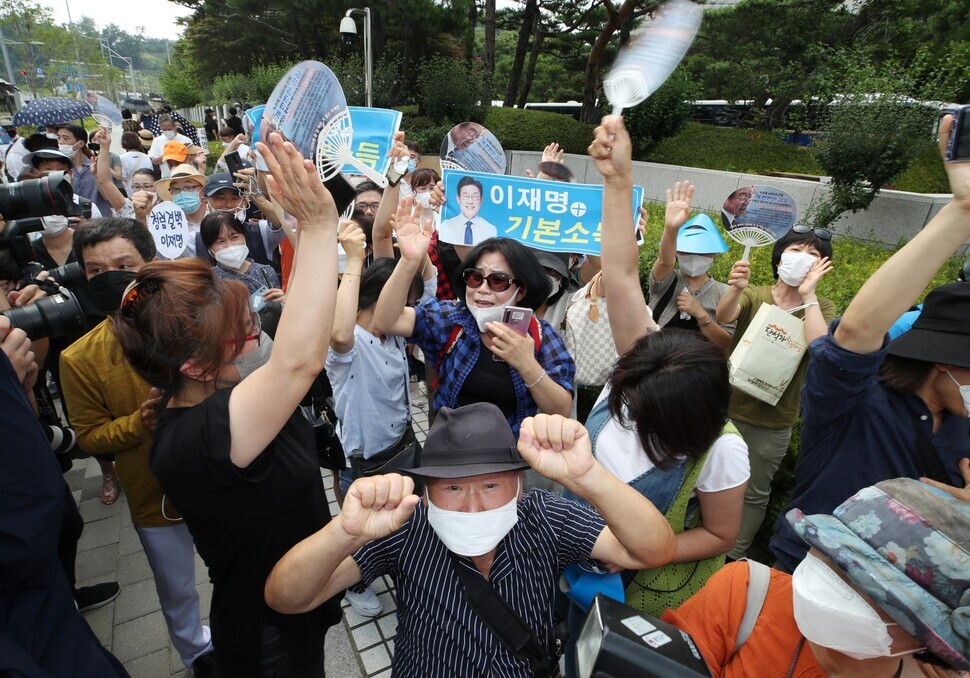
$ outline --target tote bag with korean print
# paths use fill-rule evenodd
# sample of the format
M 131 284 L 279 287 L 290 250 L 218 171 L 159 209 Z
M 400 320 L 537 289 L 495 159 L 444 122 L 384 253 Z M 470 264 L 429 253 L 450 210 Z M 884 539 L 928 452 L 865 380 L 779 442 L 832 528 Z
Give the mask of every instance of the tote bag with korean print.
M 805 307 L 797 307 L 788 312 L 775 305 L 766 303 L 761 306 L 730 357 L 730 382 L 733 387 L 772 406 L 778 402 L 789 385 L 807 348 L 804 321 L 791 314 Z

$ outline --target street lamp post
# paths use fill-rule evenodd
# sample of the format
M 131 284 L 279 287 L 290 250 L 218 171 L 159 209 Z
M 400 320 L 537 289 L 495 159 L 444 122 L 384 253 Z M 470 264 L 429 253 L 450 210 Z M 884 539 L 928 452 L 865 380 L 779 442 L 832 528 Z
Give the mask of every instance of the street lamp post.
M 2 25 L 0 25 L 0 48 L 5 64 L 8 79 L 10 83 L 14 88 L 13 92 L 15 108 L 19 109 L 22 104 L 18 88 L 16 86 L 11 60 L 7 48 L 7 42 L 2 29 Z
M 364 51 L 365 73 L 365 95 L 367 107 L 373 107 L 372 94 L 372 77 L 373 59 L 371 37 L 371 8 L 360 9 L 350 8 L 341 21 L 339 31 L 347 43 L 352 43 L 356 37 L 357 31 L 354 15 L 364 15 Z

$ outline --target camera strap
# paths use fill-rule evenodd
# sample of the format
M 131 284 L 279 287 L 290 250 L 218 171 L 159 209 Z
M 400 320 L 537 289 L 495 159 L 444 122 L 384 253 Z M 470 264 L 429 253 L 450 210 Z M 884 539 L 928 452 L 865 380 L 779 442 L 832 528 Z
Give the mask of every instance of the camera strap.
M 551 657 L 549 652 L 543 649 L 539 643 L 535 633 L 483 577 L 472 572 L 460 562 L 455 554 L 449 551 L 452 566 L 463 586 L 466 600 L 471 608 L 511 654 L 518 659 L 529 661 L 536 676 L 542 678 L 550 678 L 558 675 L 558 657 Z

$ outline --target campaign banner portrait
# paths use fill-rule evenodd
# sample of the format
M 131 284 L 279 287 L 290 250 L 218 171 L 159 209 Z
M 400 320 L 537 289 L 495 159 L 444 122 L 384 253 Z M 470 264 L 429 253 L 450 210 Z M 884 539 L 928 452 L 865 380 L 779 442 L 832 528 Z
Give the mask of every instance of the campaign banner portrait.
M 173 202 L 165 201 L 156 205 L 147 216 L 147 225 L 155 243 L 159 257 L 166 259 L 176 259 L 186 250 L 189 235 L 188 228 L 188 222 L 185 212 Z
M 327 123 L 347 109 L 345 97 L 337 78 L 327 66 L 317 61 L 304 61 L 289 70 L 275 87 L 263 110 L 258 137 L 266 140 L 270 132 L 277 131 L 294 144 L 304 157 L 309 159 L 315 157 L 318 138 Z
M 446 199 L 438 231 L 440 240 L 457 245 L 472 246 L 490 237 L 502 237 L 514 239 L 530 247 L 546 251 L 600 255 L 603 186 L 569 183 L 459 170 L 446 170 L 443 177 Z M 643 199 L 643 187 L 634 186 L 632 206 L 634 218 L 630 228 L 635 229 L 638 211 Z
M 445 137 L 440 148 L 439 158 L 442 170 L 454 169 L 499 174 L 504 174 L 507 167 L 507 161 L 503 147 L 493 133 L 480 124 L 473 122 L 465 122 L 454 126 Z
M 385 109 L 349 106 L 348 110 L 353 131 L 352 135 L 351 154 L 359 161 L 381 175 L 386 175 L 390 165 L 389 152 L 393 145 L 393 137 L 399 130 L 402 118 L 402 112 Z M 341 173 L 347 175 L 360 174 L 360 170 L 352 164 L 346 164 L 341 169 Z
M 793 227 L 797 219 L 797 206 L 793 198 L 781 189 L 765 185 L 750 185 L 741 187 L 728 195 L 722 206 L 722 224 L 728 232 L 745 227 L 753 227 L 762 231 L 773 240 L 781 238 Z
M 91 107 L 93 112 L 92 117 L 101 125 L 111 130 L 114 127 L 121 127 L 123 119 L 120 108 L 113 101 L 99 94 L 89 92 L 85 94 L 85 100 Z

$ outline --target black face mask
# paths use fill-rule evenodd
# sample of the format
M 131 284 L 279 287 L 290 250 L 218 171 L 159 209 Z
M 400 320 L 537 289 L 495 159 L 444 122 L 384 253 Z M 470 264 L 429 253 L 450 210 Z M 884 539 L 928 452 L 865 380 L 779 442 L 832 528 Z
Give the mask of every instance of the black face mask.
M 127 287 L 135 278 L 136 273 L 132 271 L 108 271 L 92 278 L 84 285 L 77 290 L 77 296 L 88 320 L 93 325 L 98 324 L 107 316 L 120 308 L 122 297 Z

